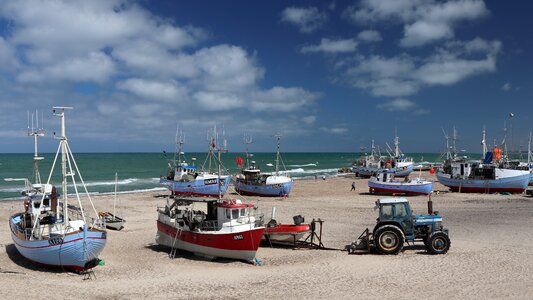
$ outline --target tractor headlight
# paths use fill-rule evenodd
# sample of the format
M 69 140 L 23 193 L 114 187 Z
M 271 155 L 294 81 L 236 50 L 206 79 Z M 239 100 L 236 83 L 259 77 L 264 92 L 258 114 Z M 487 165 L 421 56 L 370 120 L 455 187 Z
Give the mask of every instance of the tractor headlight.
M 442 229 L 442 223 L 443 222 L 439 221 L 435 223 L 435 231 L 441 231 Z

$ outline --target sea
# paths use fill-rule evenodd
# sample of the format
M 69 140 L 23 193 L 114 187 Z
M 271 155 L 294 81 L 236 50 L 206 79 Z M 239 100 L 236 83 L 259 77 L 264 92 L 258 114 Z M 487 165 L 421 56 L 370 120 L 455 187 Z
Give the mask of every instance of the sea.
M 115 187 L 115 172 L 118 177 L 118 189 L 120 193 L 166 190 L 159 183 L 159 177 L 167 175 L 168 167 L 174 158 L 173 154 L 159 153 L 75 153 L 74 158 L 87 189 L 92 194 L 103 194 L 114 193 Z M 348 167 L 363 154 L 357 153 L 282 153 L 282 161 L 279 168 L 288 174 L 295 180 L 312 179 L 323 175 L 327 177 L 338 176 L 338 170 L 344 167 Z M 21 192 L 24 188 L 24 182 L 19 180 L 9 180 L 9 178 L 16 179 L 27 178 L 33 183 L 33 154 L 0 154 L 0 200 L 9 200 L 21 198 Z M 276 153 L 254 153 L 251 158 L 262 171 L 269 172 L 274 171 Z M 239 170 L 236 162 L 238 157 L 245 158 L 245 153 L 223 153 L 221 157 L 223 173 L 238 174 Z M 41 181 L 45 184 L 48 180 L 55 154 L 39 154 L 45 159 L 40 162 Z M 208 170 L 209 166 L 206 153 L 186 153 L 185 157 L 187 162 Z M 430 153 L 407 153 L 406 157 L 412 157 L 414 162 L 435 162 L 439 160 L 440 154 Z M 50 183 L 60 186 L 61 180 L 60 157 L 50 179 Z M 212 162 L 211 167 L 216 173 L 216 166 Z

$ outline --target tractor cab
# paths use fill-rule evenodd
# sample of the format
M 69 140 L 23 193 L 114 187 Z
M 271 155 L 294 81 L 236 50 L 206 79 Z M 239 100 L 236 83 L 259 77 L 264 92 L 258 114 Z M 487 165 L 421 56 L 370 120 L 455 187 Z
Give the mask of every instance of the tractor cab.
M 413 218 L 412 211 L 410 207 L 409 202 L 404 198 L 384 198 L 376 201 L 376 205 L 379 210 L 379 217 L 376 225 L 374 231 L 382 225 L 388 224 L 395 225 L 401 228 L 406 236 L 411 236 L 413 233 Z

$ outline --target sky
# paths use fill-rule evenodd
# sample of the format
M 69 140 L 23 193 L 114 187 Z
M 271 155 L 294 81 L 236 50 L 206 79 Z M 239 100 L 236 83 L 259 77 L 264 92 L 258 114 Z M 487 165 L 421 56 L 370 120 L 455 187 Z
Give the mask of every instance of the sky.
M 281 149 L 287 152 L 359 152 L 362 146 L 369 149 L 372 139 L 383 148 L 398 134 L 403 152 L 441 152 L 445 150 L 445 135 L 457 129 L 459 147 L 469 152 L 481 152 L 481 131 L 486 128 L 488 143 L 501 143 L 505 126 L 509 148 L 526 150 L 529 132 L 533 129 L 533 75 L 533 40 L 530 33 L 533 23 L 530 1 L 434 0 L 288 1 L 210 1 L 138 0 L 46 1 L 0 0 L 0 153 L 33 152 L 32 139 L 27 137 L 28 116 L 37 110 L 47 134 L 39 143 L 42 152 L 55 152 L 58 145 L 52 134 L 59 131 L 59 119 L 52 115 L 52 106 L 70 106 L 75 108 L 67 112 L 67 134 L 73 152 L 146 152 L 173 151 L 177 126 L 185 134 L 185 151 L 204 151 L 208 147 L 207 132 L 216 125 L 220 135 L 224 132 L 230 152 L 244 151 L 243 137 L 245 133 L 253 137 L 252 152 L 275 152 L 277 132 L 283 135 Z

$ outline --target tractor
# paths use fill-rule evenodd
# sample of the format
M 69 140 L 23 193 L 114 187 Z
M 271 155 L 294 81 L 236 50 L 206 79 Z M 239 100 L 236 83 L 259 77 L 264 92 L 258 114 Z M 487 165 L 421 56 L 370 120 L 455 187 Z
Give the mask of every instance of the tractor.
M 450 240 L 448 234 L 448 230 L 442 226 L 442 218 L 437 211 L 433 212 L 432 203 L 430 198 L 428 202 L 428 215 L 413 215 L 411 208 L 407 199 L 403 198 L 384 198 L 376 201 L 376 206 L 379 210 L 379 216 L 376 224 L 372 232 L 367 228 L 357 239 L 345 248 L 350 254 L 376 252 L 382 254 L 397 254 L 403 250 L 404 243 L 413 244 L 416 242 L 423 242 L 428 252 L 432 254 L 444 254 L 450 249 Z

